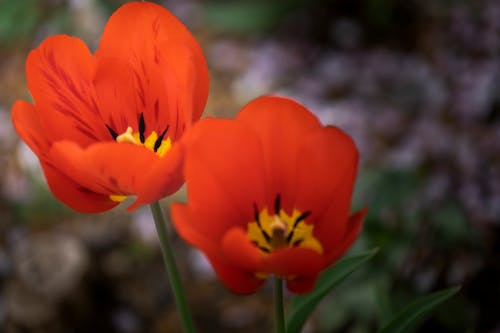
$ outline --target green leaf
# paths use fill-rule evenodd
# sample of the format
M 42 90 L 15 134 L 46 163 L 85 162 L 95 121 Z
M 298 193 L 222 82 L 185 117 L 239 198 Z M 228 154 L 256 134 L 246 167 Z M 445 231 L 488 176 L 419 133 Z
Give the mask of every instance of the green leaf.
M 345 258 L 336 263 L 336 264 L 324 272 L 317 281 L 315 289 L 310 293 L 306 295 L 295 296 L 292 300 L 291 307 L 291 311 L 287 321 L 286 328 L 286 333 L 299 333 L 303 325 L 316 306 L 331 290 L 345 278 L 364 263 L 371 259 L 378 251 L 378 247 L 369 251 Z
M 448 289 L 442 290 L 419 298 L 408 305 L 391 319 L 392 320 L 377 333 L 396 333 L 407 332 L 407 330 L 414 327 L 425 315 L 430 313 L 434 308 L 448 299 L 456 293 L 457 293 L 460 287 L 453 287 Z

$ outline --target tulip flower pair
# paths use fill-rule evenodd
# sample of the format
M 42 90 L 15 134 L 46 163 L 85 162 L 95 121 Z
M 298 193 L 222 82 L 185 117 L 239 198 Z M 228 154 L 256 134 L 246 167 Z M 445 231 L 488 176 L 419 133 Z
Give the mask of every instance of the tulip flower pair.
M 75 210 L 86 212 L 101 212 L 112 208 L 128 196 L 136 196 L 136 201 L 129 209 L 155 202 L 179 189 L 185 180 L 187 187 L 188 204 L 174 204 L 171 209 L 174 225 L 182 237 L 205 253 L 224 284 L 236 292 L 249 293 L 260 287 L 270 274 L 286 279 L 290 290 L 299 293 L 310 291 L 318 274 L 340 257 L 356 238 L 361 228 L 364 211 L 349 217 L 350 202 L 358 164 L 358 152 L 352 139 L 339 129 L 331 126 L 323 127 L 315 116 L 301 105 L 289 99 L 269 96 L 256 99 L 243 108 L 234 120 L 220 119 L 200 119 L 208 94 L 208 71 L 201 48 L 184 26 L 166 10 L 152 3 L 132 2 L 121 7 L 108 21 L 96 52 L 92 54 L 81 40 L 63 35 L 50 37 L 29 54 L 26 65 L 27 83 L 34 102 L 17 101 L 13 106 L 12 117 L 17 132 L 39 158 L 49 187 L 54 196 Z

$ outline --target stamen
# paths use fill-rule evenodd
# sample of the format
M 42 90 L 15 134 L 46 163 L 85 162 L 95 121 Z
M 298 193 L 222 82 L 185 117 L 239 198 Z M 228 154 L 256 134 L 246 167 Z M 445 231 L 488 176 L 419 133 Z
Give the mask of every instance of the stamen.
M 139 125 L 139 135 L 141 143 L 143 143 L 144 145 L 145 139 L 145 134 L 144 136 L 145 130 L 145 121 L 143 113 L 140 114 Z
M 275 214 L 278 215 L 280 214 L 281 208 L 281 198 L 279 193 L 278 193 L 275 199 Z
M 142 112 L 139 117 L 138 131 L 134 132 L 133 131 L 131 126 L 127 127 L 126 131 L 118 135 L 109 125 L 105 124 L 105 125 L 113 139 L 120 143 L 130 143 L 144 147 L 151 151 L 156 153 L 159 157 L 163 157 L 171 148 L 172 144 L 170 138 L 166 135 L 170 126 L 167 125 L 162 134 L 158 136 L 157 132 L 153 130 L 147 137 L 145 132 L 146 128 L 145 119 Z
M 260 229 L 262 229 L 261 225 L 258 211 L 257 205 L 254 201 L 253 205 L 254 211 L 254 218 L 256 222 Z
M 307 212 L 302 213 L 296 220 L 293 226 L 293 229 L 295 229 L 299 223 L 307 218 L 311 213 L 310 211 L 305 211 Z
M 117 140 L 116 139 L 118 135 L 109 125 L 105 124 L 105 125 L 113 139 L 113 140 Z
M 262 234 L 264 237 L 267 243 L 270 244 L 271 238 L 267 232 L 265 230 L 261 229 L 260 229 Z
M 259 214 L 258 212 L 256 203 L 254 201 L 253 205 L 254 209 L 254 216 L 256 224 L 261 233 L 265 239 L 267 243 L 267 244 L 271 244 L 271 241 L 272 237 L 263 229 L 261 224 L 260 221 Z
M 168 124 L 165 130 L 164 130 L 160 136 L 156 140 L 153 148 L 156 153 L 158 149 L 161 145 L 164 137 L 168 131 L 169 127 Z
M 314 225 L 304 222 L 312 213 L 308 210 L 303 213 L 295 209 L 290 215 L 285 211 L 281 209 L 281 196 L 277 194 L 274 204 L 274 210 L 280 214 L 270 213 L 266 207 L 259 212 L 257 203 L 253 202 L 254 220 L 248 223 L 247 228 L 247 234 L 252 243 L 263 253 L 271 253 L 275 250 L 290 247 L 303 247 L 322 253 L 323 249 L 321 243 L 313 234 Z
M 124 133 L 117 136 L 116 141 L 120 143 L 127 143 L 138 144 L 135 138 L 133 137 L 132 128 L 131 129 L 130 125 Z
M 267 248 L 259 245 L 259 243 L 255 241 L 252 241 L 252 243 L 256 246 L 262 251 L 268 253 L 270 253 L 270 250 Z

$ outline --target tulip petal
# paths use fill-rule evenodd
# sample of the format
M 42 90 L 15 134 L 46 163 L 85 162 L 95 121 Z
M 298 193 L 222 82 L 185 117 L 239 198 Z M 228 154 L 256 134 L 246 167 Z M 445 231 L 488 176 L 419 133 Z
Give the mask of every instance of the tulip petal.
M 45 132 L 41 124 L 34 106 L 28 102 L 22 101 L 16 101 L 13 106 L 11 115 L 16 131 L 23 140 L 33 151 L 37 156 L 43 156 L 50 146 L 50 143 L 46 137 Z
M 18 101 L 13 105 L 12 112 L 12 118 L 16 129 L 18 133 L 39 158 L 49 187 L 54 196 L 72 208 L 80 212 L 93 213 L 105 211 L 114 207 L 117 203 L 110 200 L 108 196 L 93 192 L 79 184 L 61 172 L 46 159 L 51 144 L 45 136 L 45 132 L 39 120 L 34 106 L 24 101 Z
M 167 70 L 163 71 L 163 79 L 167 87 L 171 90 L 175 87 L 178 89 L 169 93 L 175 93 L 176 104 L 170 106 L 171 110 L 169 117 L 169 124 L 171 124 L 170 135 L 174 141 L 183 133 L 185 129 L 189 128 L 193 122 L 199 120 L 202 111 L 206 101 L 207 95 L 201 96 L 195 92 L 199 77 L 204 73 L 197 73 L 193 52 L 186 44 L 174 43 L 169 42 L 164 44 L 161 49 L 161 63 Z M 206 80 L 204 90 L 208 94 L 208 80 Z M 201 105 L 197 104 L 204 103 Z
M 105 126 L 96 126 L 100 121 L 99 115 L 94 99 L 93 89 L 91 82 L 94 69 L 94 59 L 86 46 L 80 39 L 62 35 L 48 37 L 37 49 L 30 52 L 26 62 L 27 83 L 34 100 L 40 121 L 51 141 L 64 140 L 74 141 L 84 146 L 99 140 L 109 139 Z
M 230 265 L 226 264 L 222 261 L 217 260 L 208 256 L 210 262 L 220 280 L 223 282 L 225 286 L 234 292 L 241 294 L 249 294 L 254 292 L 264 284 L 265 279 L 257 278 L 255 274 L 251 272 L 248 272 L 237 269 Z
M 57 168 L 51 164 L 42 162 L 42 167 L 49 187 L 54 196 L 61 201 L 73 209 L 80 212 L 87 213 L 96 213 L 105 211 L 115 207 L 118 203 L 109 199 L 109 196 L 97 193 L 94 192 L 82 186 L 63 173 Z
M 346 224 L 346 227 L 343 234 L 341 238 L 331 252 L 327 253 L 325 261 L 326 260 L 329 265 L 339 259 L 350 246 L 354 243 L 362 229 L 363 222 L 365 217 L 367 213 L 367 209 L 365 208 L 350 216 Z
M 184 92 L 178 85 L 169 65 L 155 64 L 146 61 L 141 64 L 140 68 L 120 58 L 98 57 L 94 83 L 96 90 L 97 101 L 104 123 L 109 126 L 117 133 L 123 133 L 130 125 L 134 131 L 138 131 L 140 116 L 144 117 L 145 123 L 145 134 L 154 131 L 161 133 L 168 127 L 168 136 L 172 136 L 172 131 L 178 127 L 177 112 L 179 95 Z
M 205 234 L 201 233 L 192 226 L 194 221 L 188 205 L 184 204 L 175 203 L 170 206 L 170 211 L 172 222 L 180 236 L 192 245 L 204 251 L 207 255 L 216 256 L 219 251 L 214 242 Z
M 150 166 L 149 172 L 145 174 L 140 183 L 137 184 L 135 193 L 137 197 L 136 201 L 128 208 L 129 212 L 144 204 L 149 204 L 167 196 L 171 195 L 181 188 L 184 182 L 183 172 L 184 152 L 184 147 L 179 144 L 174 144 L 171 150 L 164 156 L 158 159 L 154 164 Z
M 99 57 L 120 58 L 130 63 L 136 72 L 140 73 L 144 67 L 152 66 L 161 62 L 161 45 L 172 45 L 181 44 L 186 45 L 192 55 L 196 76 L 194 83 L 194 102 L 193 119 L 199 119 L 205 105 L 208 93 L 208 71 L 202 51 L 195 39 L 182 23 L 164 8 L 156 4 L 147 2 L 130 2 L 119 8 L 110 18 L 104 30 L 96 55 Z M 174 50 L 172 56 L 167 59 L 173 61 L 171 68 L 185 61 L 175 57 L 176 52 Z
M 257 290 L 266 280 L 257 278 L 253 272 L 247 272 L 233 267 L 225 261 L 214 241 L 209 239 L 209 235 L 200 233 L 201 232 L 192 225 L 194 221 L 187 205 L 181 204 L 173 204 L 170 209 L 173 223 L 181 236 L 188 242 L 204 252 L 218 276 L 225 286 L 235 292 L 245 294 L 251 293 Z
M 313 275 L 315 276 L 309 277 L 310 276 L 304 277 L 305 276 L 298 277 L 294 279 L 290 279 L 286 281 L 287 285 L 287 287 L 291 292 L 299 294 L 303 294 L 307 293 L 311 291 L 315 285 L 317 279 L 317 275 Z
M 224 257 L 231 265 L 247 272 L 257 272 L 259 271 L 262 258 L 260 251 L 249 239 L 244 231 L 240 228 L 232 228 L 224 235 L 221 246 Z
M 186 146 L 186 164 L 184 170 L 188 185 L 187 189 L 193 216 L 193 221 L 202 233 L 206 233 L 217 239 L 221 238 L 229 227 L 238 226 L 246 228 L 246 224 L 254 220 L 254 204 L 264 201 L 264 183 L 261 146 L 256 136 L 248 127 L 240 123 L 222 119 L 207 119 L 195 125 L 183 141 Z
M 96 71 L 93 81 L 96 93 L 96 103 L 101 113 L 102 121 L 100 122 L 102 127 L 108 126 L 117 133 L 120 134 L 126 131 L 127 127 L 131 126 L 136 131 L 138 131 L 139 123 L 139 98 L 135 83 L 137 75 L 127 63 L 119 59 L 107 58 L 102 58 L 97 61 Z M 107 140 L 114 140 L 114 138 L 108 133 Z
M 298 147 L 302 146 L 304 138 L 311 132 L 321 128 L 320 123 L 316 117 L 301 105 L 290 99 L 272 96 L 266 96 L 255 99 L 245 106 L 237 115 L 236 120 L 249 125 L 257 134 L 261 142 L 266 171 L 267 191 L 270 195 L 267 199 L 267 207 L 272 206 L 277 193 L 282 193 L 282 206 L 288 213 L 292 212 L 296 190 L 295 182 L 296 174 L 296 161 L 301 158 Z
M 296 247 L 294 248 L 288 248 L 276 250 L 264 257 L 262 261 L 262 272 L 271 274 L 275 274 L 286 278 L 289 277 L 314 276 L 320 271 L 325 268 L 325 262 L 323 257 L 315 251 L 307 248 Z
M 330 126 L 311 133 L 304 138 L 300 151 L 300 158 L 297 165 L 298 170 L 296 182 L 296 191 L 297 195 L 295 205 L 298 210 L 312 211 L 307 223 L 314 223 L 314 234 L 323 245 L 325 252 L 329 252 L 332 247 L 336 247 L 346 227 L 346 221 L 349 213 L 352 194 L 358 163 L 358 152 L 352 139 L 340 129 Z
M 157 56 L 158 46 L 165 41 L 186 41 L 193 48 L 197 43 L 191 34 L 182 23 L 167 10 L 161 6 L 150 2 L 129 2 L 122 6 L 112 14 L 107 23 L 102 34 L 96 55 L 100 56 L 121 58 L 133 62 L 148 59 L 154 60 Z
M 159 158 L 156 154 L 142 147 L 130 144 L 108 143 L 100 143 L 92 145 L 85 149 L 80 147 L 72 142 L 64 141 L 54 143 L 50 153 L 51 160 L 58 161 L 58 166 L 59 170 L 83 186 L 97 193 L 108 195 L 126 195 L 135 194 L 144 176 L 149 170 L 149 169 Z

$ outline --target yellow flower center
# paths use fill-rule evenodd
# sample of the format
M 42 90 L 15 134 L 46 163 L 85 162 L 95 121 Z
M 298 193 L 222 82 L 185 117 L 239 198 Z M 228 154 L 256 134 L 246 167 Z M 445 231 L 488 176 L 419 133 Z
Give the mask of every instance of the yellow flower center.
M 165 155 L 171 148 L 172 145 L 169 136 L 165 139 L 161 137 L 159 141 L 159 137 L 156 131 L 152 131 L 149 136 L 142 141 L 140 132 L 133 132 L 132 127 L 129 126 L 125 132 L 121 134 L 116 137 L 116 141 L 120 143 L 129 143 L 139 145 L 141 145 L 154 152 L 161 157 Z
M 277 249 L 288 247 L 302 247 L 311 249 L 321 254 L 323 251 L 322 246 L 318 239 L 314 237 L 313 232 L 314 226 L 306 223 L 306 219 L 311 213 L 307 211 L 303 213 L 295 209 L 290 216 L 280 207 L 280 198 L 278 194 L 276 199 L 275 208 L 275 214 L 270 214 L 267 208 L 265 208 L 259 212 L 254 204 L 255 216 L 255 220 L 247 224 L 247 237 L 264 253 L 269 253 Z
M 120 143 L 125 143 L 143 146 L 148 149 L 156 153 L 159 157 L 163 157 L 171 148 L 172 144 L 170 138 L 165 134 L 168 132 L 169 126 L 168 125 L 160 135 L 154 131 L 151 132 L 148 137 L 145 137 L 146 123 L 143 115 L 141 112 L 138 125 L 138 131 L 134 133 L 131 126 L 127 127 L 126 131 L 120 134 L 116 133 L 113 128 L 106 124 L 106 127 L 113 139 Z M 109 195 L 110 200 L 117 202 L 121 202 L 127 198 L 127 195 L 117 194 Z

